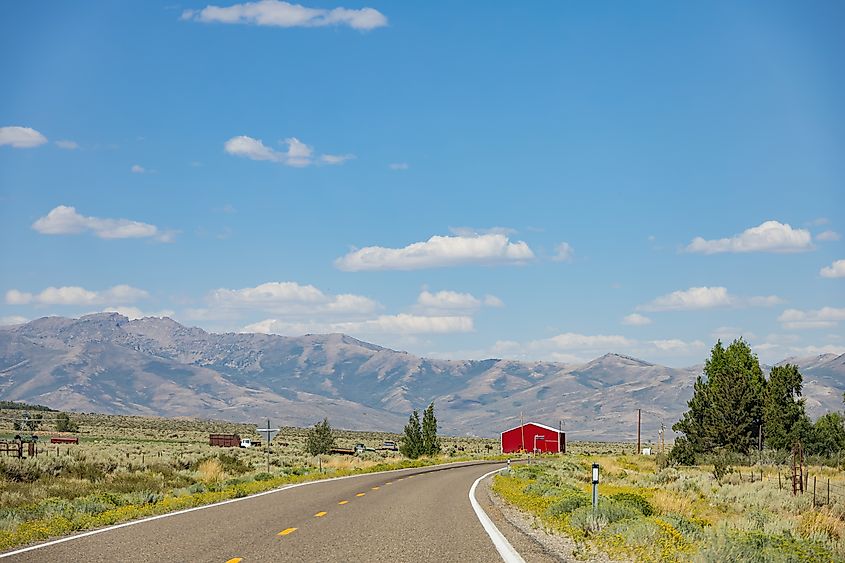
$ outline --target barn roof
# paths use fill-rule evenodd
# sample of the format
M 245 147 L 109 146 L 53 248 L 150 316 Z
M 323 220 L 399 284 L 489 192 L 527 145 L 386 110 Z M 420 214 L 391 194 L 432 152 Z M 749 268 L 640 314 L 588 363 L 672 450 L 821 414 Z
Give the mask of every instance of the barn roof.
M 524 426 L 531 425 L 537 426 L 557 433 L 561 432 L 561 430 L 539 423 L 529 421 L 522 424 L 506 430 L 501 432 L 501 434 L 520 428 Z

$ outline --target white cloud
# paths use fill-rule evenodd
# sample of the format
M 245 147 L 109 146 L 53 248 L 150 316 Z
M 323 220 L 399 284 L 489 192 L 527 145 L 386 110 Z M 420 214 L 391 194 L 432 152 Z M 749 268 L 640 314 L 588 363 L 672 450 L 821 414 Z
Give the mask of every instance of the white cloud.
M 828 328 L 838 326 L 839 322 L 845 320 L 845 308 L 824 307 L 817 310 L 808 310 L 804 311 L 795 309 L 787 309 L 777 318 L 784 328 L 789 329 L 805 329 Z
M 20 325 L 28 322 L 28 319 L 25 317 L 13 315 L 14 316 L 6 316 L 0 317 L 0 327 L 4 327 L 11 326 Z
M 88 290 L 78 286 L 48 287 L 39 293 L 34 294 L 13 289 L 6 292 L 5 299 L 7 304 L 16 305 L 95 305 L 107 303 L 123 304 L 135 302 L 149 297 L 148 292 L 125 284 L 121 284 L 105 290 L 99 291 Z
M 137 174 L 142 174 L 146 172 L 145 168 L 137 164 L 134 164 L 130 169 L 131 172 Z
M 229 154 L 254 160 L 275 162 L 294 167 L 304 167 L 314 164 L 318 161 L 330 165 L 338 165 L 356 157 L 352 154 L 338 155 L 330 155 L 326 154 L 315 157 L 313 148 L 294 137 L 287 138 L 283 141 L 287 146 L 287 151 L 278 151 L 263 144 L 261 140 L 244 135 L 233 137 L 224 143 L 224 150 Z
M 822 232 L 815 236 L 816 240 L 829 242 L 833 241 L 837 241 L 841 239 L 841 235 L 837 232 L 832 230 L 827 230 Z
M 648 342 L 661 352 L 668 352 L 685 354 L 705 349 L 706 346 L 704 342 L 697 340 L 689 342 L 678 339 L 667 339 L 663 340 L 653 340 Z
M 346 315 L 369 315 L 381 307 L 377 302 L 366 297 L 352 294 L 328 295 L 312 285 L 303 285 L 293 282 L 269 282 L 257 286 L 234 290 L 222 288 L 212 291 L 207 300 L 212 309 L 250 309 L 271 312 L 278 315 L 290 316 L 319 314 Z
M 483 299 L 477 298 L 471 294 L 452 291 L 439 291 L 434 293 L 424 289 L 418 296 L 416 307 L 419 311 L 423 311 L 431 315 L 447 313 L 457 314 L 457 312 L 470 313 L 477 311 L 482 307 L 503 307 L 504 303 L 497 296 L 486 294 Z
M 337 165 L 342 164 L 347 161 L 355 158 L 355 155 L 350 154 L 340 155 L 333 155 L 325 154 L 320 157 L 321 162 L 330 165 Z
M 48 140 L 43 134 L 31 128 L 18 126 L 7 126 L 5 127 L 0 127 L 0 146 L 7 145 L 16 148 L 33 148 L 45 144 Z
M 115 219 L 91 217 L 79 214 L 74 207 L 61 205 L 53 209 L 45 216 L 38 219 L 32 224 L 32 228 L 41 234 L 56 235 L 73 235 L 91 231 L 95 236 L 105 239 L 140 238 L 154 238 L 161 242 L 172 242 L 174 232 L 164 232 L 154 225 L 126 219 Z
M 359 30 L 369 30 L 386 26 L 388 22 L 385 16 L 374 8 L 350 9 L 340 7 L 332 9 L 316 9 L 277 0 L 260 0 L 255 2 L 249 2 L 223 7 L 210 5 L 200 10 L 185 10 L 181 16 L 181 20 L 192 20 L 206 23 L 243 24 L 289 28 L 296 27 L 347 26 Z
M 642 326 L 650 324 L 654 321 L 648 317 L 637 313 L 633 313 L 623 317 L 622 324 L 634 326 Z
M 811 233 L 805 229 L 794 229 L 788 224 L 783 224 L 777 221 L 767 221 L 758 226 L 750 228 L 735 236 L 728 238 L 706 240 L 701 237 L 696 237 L 685 249 L 689 252 L 709 254 L 728 252 L 736 253 L 751 252 L 768 252 L 783 253 L 807 251 L 813 249 Z
M 841 259 L 833 262 L 830 266 L 824 267 L 820 270 L 820 276 L 828 278 L 838 278 L 845 277 L 845 259 Z
M 174 311 L 170 310 L 165 310 L 154 312 L 142 312 L 139 308 L 130 306 L 110 306 L 105 308 L 102 312 L 115 312 L 125 316 L 131 320 L 133 320 L 148 317 L 157 317 L 161 318 L 166 317 L 174 317 Z
M 649 303 L 636 307 L 640 310 L 651 311 L 695 310 L 725 307 L 765 306 L 772 306 L 783 302 L 778 296 L 758 296 L 746 298 L 731 295 L 725 287 L 692 287 L 686 290 L 680 290 L 658 297 Z
M 400 163 L 390 163 L 388 166 L 389 169 L 398 171 L 407 170 L 409 169 L 409 165 L 406 163 L 402 162 Z
M 574 249 L 568 242 L 562 242 L 556 246 L 555 250 L 555 254 L 552 259 L 556 261 L 570 261 L 574 256 Z
M 341 333 L 355 335 L 394 334 L 439 334 L 473 332 L 474 328 L 472 318 L 468 316 L 424 316 L 409 314 L 398 314 L 396 315 L 384 315 L 361 321 L 335 322 L 328 323 L 295 321 L 289 322 L 276 319 L 269 319 L 245 326 L 241 332 L 255 332 L 290 335 L 298 335 L 308 333 Z
M 548 347 L 560 350 L 580 350 L 615 349 L 631 346 L 634 342 L 624 337 L 617 335 L 586 335 L 570 332 L 557 335 L 550 338 L 532 342 L 529 347 Z
M 73 141 L 69 140 L 59 140 L 54 142 L 59 148 L 67 150 L 75 150 L 79 148 L 79 144 Z
M 336 260 L 334 265 L 339 269 L 346 271 L 382 270 L 409 270 L 452 266 L 506 264 L 519 264 L 534 259 L 534 254 L 524 241 L 510 242 L 508 237 L 502 234 L 486 234 L 474 236 L 433 236 L 426 241 L 414 243 L 402 248 L 390 248 L 374 246 L 355 250 Z

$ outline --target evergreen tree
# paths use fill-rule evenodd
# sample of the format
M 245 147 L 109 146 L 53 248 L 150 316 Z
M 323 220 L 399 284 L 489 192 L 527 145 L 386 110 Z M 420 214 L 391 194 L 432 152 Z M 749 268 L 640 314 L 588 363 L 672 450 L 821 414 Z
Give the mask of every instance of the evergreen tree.
M 69 415 L 66 413 L 62 412 L 57 415 L 56 420 L 56 430 L 59 432 L 78 432 L 78 426 L 75 422 L 71 421 Z
M 687 441 L 686 447 L 698 454 L 720 446 L 730 451 L 746 453 L 756 444 L 763 420 L 763 400 L 766 383 L 757 359 L 746 342 L 740 338 L 724 348 L 720 340 L 713 347 L 704 367 L 704 378 L 699 377 L 695 385 L 694 394 L 688 403 L 689 409 L 672 429 L 684 434 Z
M 404 429 L 404 436 L 400 448 L 400 452 L 406 457 L 412 459 L 417 459 L 422 453 L 422 432 L 418 410 L 414 410 L 410 416 L 409 420 Z
M 766 387 L 764 405 L 764 434 L 767 447 L 778 450 L 789 449 L 796 440 L 800 439 L 799 432 L 801 428 L 800 422 L 806 418 L 805 409 L 805 400 L 801 398 L 802 390 L 802 376 L 796 365 L 777 366 L 772 368 Z
M 313 428 L 309 429 L 306 442 L 306 449 L 309 454 L 313 456 L 328 453 L 335 447 L 335 439 L 330 425 L 326 417 L 322 422 L 316 424 Z
M 437 421 L 434 412 L 434 401 L 424 411 L 422 423 L 422 454 L 430 456 L 437 455 L 441 449 L 440 441 L 437 435 Z
M 845 418 L 840 412 L 829 412 L 819 418 L 813 426 L 811 437 L 807 449 L 808 453 L 815 455 L 824 455 L 831 456 L 835 453 L 845 450 Z

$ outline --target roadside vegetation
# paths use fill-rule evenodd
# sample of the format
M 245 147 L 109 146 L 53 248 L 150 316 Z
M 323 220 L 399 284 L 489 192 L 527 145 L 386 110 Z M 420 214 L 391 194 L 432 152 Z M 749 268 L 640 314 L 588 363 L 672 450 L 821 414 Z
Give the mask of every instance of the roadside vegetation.
M 805 412 L 801 373 L 792 365 L 774 367 L 766 378 L 749 346 L 740 338 L 725 348 L 719 341 L 713 348 L 682 419 L 672 428 L 681 434 L 667 456 L 619 455 L 598 443 L 530 465 L 516 467 L 494 479 L 493 490 L 505 500 L 528 513 L 548 531 L 569 535 L 576 543 L 579 556 L 602 551 L 614 559 L 668 562 L 820 562 L 845 561 L 845 473 L 841 453 L 845 448 L 845 418 L 839 413 L 827 413 L 813 423 Z M 594 462 L 601 466 L 598 507 L 591 506 L 591 467 Z
M 498 441 L 485 439 L 441 437 L 443 453 L 409 461 L 397 451 L 373 450 L 389 440 L 398 443 L 401 435 L 376 432 L 356 432 L 332 429 L 326 420 L 309 429 L 283 428 L 271 443 L 269 473 L 265 445 L 255 448 L 221 448 L 208 445 L 210 433 L 229 433 L 259 441 L 255 426 L 218 421 L 45 412 L 40 420 L 24 409 L 0 410 L 0 439 L 9 440 L 16 435 L 38 435 L 38 457 L 20 459 L 0 454 L 0 550 L 91 528 L 247 495 L 301 481 L 485 457 L 498 453 Z M 352 448 L 359 443 L 370 449 L 358 455 L 327 455 L 331 447 Z M 49 444 L 51 436 L 79 436 L 79 444 Z M 17 431 L 14 424 L 37 419 L 32 430 Z M 313 451 L 320 450 L 319 456 L 309 453 L 309 435 Z

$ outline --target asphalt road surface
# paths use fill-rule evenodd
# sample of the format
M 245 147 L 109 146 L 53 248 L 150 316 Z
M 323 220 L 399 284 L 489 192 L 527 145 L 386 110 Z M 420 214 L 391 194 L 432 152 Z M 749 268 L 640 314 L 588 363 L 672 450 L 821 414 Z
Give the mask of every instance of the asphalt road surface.
M 152 561 L 185 562 L 251 562 L 378 561 L 496 562 L 502 560 L 469 503 L 468 492 L 475 479 L 503 465 L 487 463 L 421 468 L 321 482 L 106 531 L 14 555 L 10 561 L 55 562 L 79 561 L 98 562 Z

